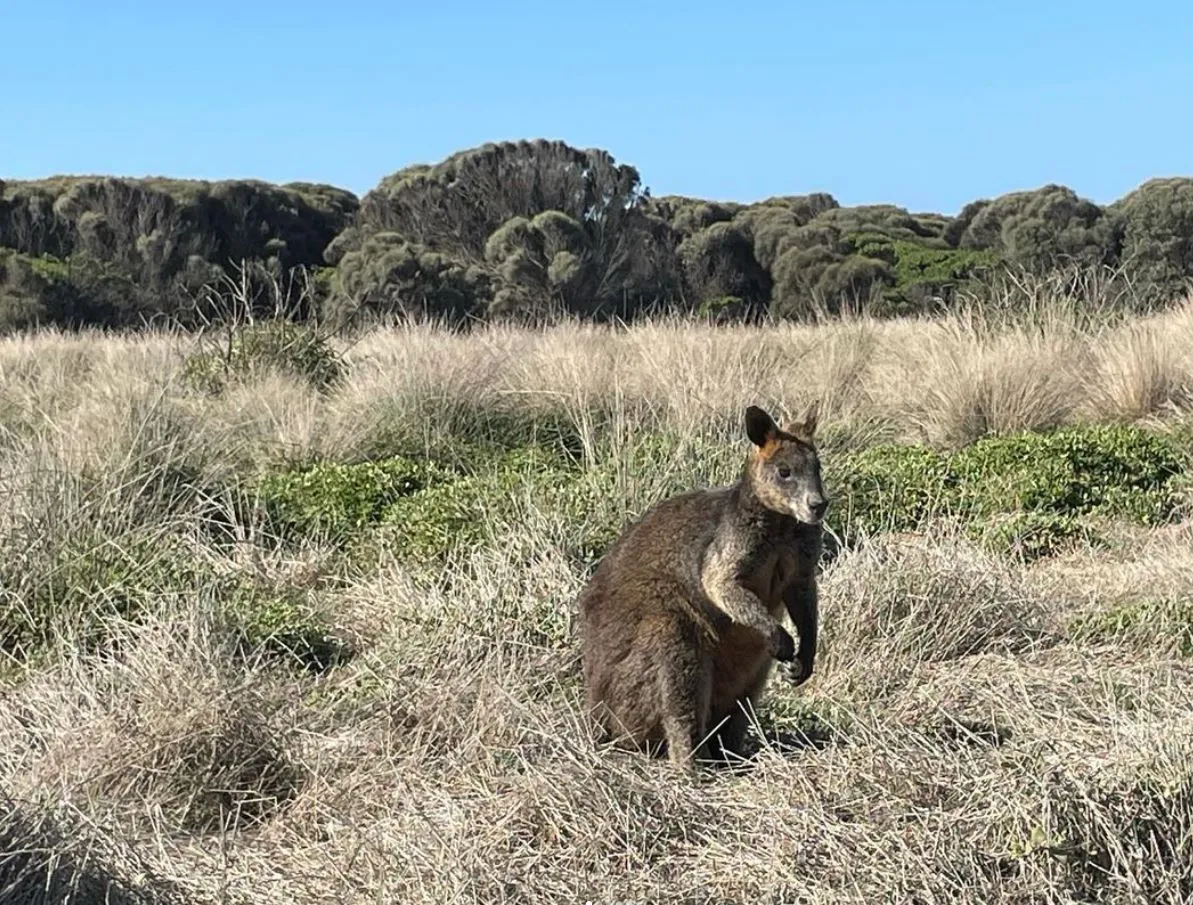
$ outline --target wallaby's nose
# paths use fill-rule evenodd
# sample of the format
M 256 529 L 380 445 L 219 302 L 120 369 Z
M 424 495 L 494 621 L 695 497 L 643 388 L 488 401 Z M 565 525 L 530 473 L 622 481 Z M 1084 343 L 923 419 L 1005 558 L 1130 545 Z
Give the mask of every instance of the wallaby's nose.
M 810 499 L 809 504 L 811 510 L 818 519 L 823 518 L 829 506 L 829 500 L 823 497 L 818 496 Z

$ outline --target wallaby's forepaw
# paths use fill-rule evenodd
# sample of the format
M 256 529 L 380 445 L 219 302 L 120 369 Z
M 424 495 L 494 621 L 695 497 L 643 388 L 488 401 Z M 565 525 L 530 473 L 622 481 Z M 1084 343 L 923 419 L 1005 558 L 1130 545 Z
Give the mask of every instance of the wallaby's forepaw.
M 794 687 L 798 687 L 808 680 L 812 674 L 812 669 L 800 658 L 794 658 L 789 662 L 781 662 L 777 668 L 783 679 Z
M 776 660 L 785 663 L 793 660 L 795 656 L 795 643 L 793 637 L 783 627 L 777 626 L 771 640 L 772 654 Z

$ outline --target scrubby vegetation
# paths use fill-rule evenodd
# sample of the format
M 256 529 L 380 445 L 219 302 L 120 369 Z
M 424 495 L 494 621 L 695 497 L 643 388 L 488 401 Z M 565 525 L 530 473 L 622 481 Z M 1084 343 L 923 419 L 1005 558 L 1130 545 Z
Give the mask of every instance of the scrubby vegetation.
M 1097 425 L 983 438 L 949 454 L 918 445 L 877 445 L 843 457 L 830 468 L 830 481 L 835 480 L 840 509 L 833 517 L 846 536 L 867 533 L 914 530 L 933 516 L 959 518 L 980 538 L 1033 555 L 1052 552 L 1061 541 L 1079 535 L 1087 539 L 1100 519 L 1123 518 L 1145 525 L 1160 525 L 1181 515 L 1184 464 L 1180 449 L 1170 439 L 1153 431 L 1121 425 Z
M 849 316 L 827 323 L 722 324 L 659 318 L 616 329 L 577 321 L 540 329 L 488 324 L 465 333 L 411 322 L 339 336 L 314 323 L 245 316 L 194 334 L 159 331 L 130 336 L 45 332 L 0 340 L 0 863 L 0 900 L 92 902 L 475 901 L 881 901 L 1184 902 L 1192 895 L 1193 555 L 1187 520 L 1193 484 L 1193 306 L 1105 320 L 1062 279 L 984 285 L 995 304 L 921 320 Z M 745 450 L 740 414 L 749 402 L 792 415 L 819 397 L 833 539 L 822 577 L 822 652 L 814 679 L 796 691 L 776 682 L 757 721 L 753 758 L 688 782 L 656 763 L 593 746 L 583 719 L 571 605 L 585 575 L 627 521 L 666 494 L 735 478 Z M 500 241 L 438 193 L 430 215 L 416 204 L 451 184 L 431 167 L 396 180 L 366 215 L 431 247 L 448 235 L 512 275 L 534 260 L 561 274 L 581 237 L 565 222 L 493 204 Z M 737 216 L 769 239 L 748 281 L 712 267 L 713 291 L 764 305 L 803 286 L 771 275 L 787 251 L 771 217 L 857 233 L 856 214 L 816 198 L 785 200 L 779 212 L 682 203 L 665 216 L 692 237 L 723 228 L 684 250 L 735 254 Z M 999 236 L 985 248 L 1006 255 L 1034 217 L 1065 224 L 1056 254 L 1094 248 L 1106 215 L 1059 194 L 1048 203 L 993 204 L 969 211 L 958 235 Z M 857 245 L 928 273 L 961 260 L 910 254 L 902 236 Z M 456 164 L 455 181 L 509 162 L 499 156 Z M 590 260 L 620 274 L 615 242 Z M 896 211 L 863 215 L 915 233 Z M 624 187 L 633 181 L 611 165 L 594 176 Z M 533 189 L 575 198 L 572 183 Z M 822 275 L 854 266 L 825 259 Z M 369 242 L 343 243 L 345 261 Z
M 501 142 L 461 151 L 435 164 L 413 164 L 386 177 L 362 198 L 326 185 L 73 177 L 0 184 L 0 331 L 36 324 L 125 326 L 151 320 L 196 327 L 209 317 L 214 288 L 236 270 L 254 307 L 267 310 L 281 298 L 289 314 L 343 324 L 377 316 L 471 323 L 479 320 L 634 317 L 678 310 L 726 320 L 752 320 L 762 316 L 802 320 L 860 308 L 878 316 L 936 310 L 983 291 L 993 275 L 1053 276 L 1070 283 L 1093 277 L 1105 283 L 1101 293 L 1130 310 L 1145 310 L 1181 297 L 1193 276 L 1193 178 L 1154 178 L 1105 208 L 1057 184 L 972 202 L 954 216 L 913 212 L 891 205 L 842 206 L 828 193 L 774 197 L 751 205 L 672 196 L 653 197 L 636 169 L 600 149 L 578 149 L 558 141 Z

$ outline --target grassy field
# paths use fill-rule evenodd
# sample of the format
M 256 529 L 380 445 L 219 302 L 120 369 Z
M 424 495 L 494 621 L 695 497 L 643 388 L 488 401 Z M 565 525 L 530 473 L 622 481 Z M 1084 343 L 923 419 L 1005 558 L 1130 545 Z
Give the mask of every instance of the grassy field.
M 494 327 L 463 336 L 426 327 L 378 328 L 348 340 L 288 347 L 276 368 L 250 330 L 222 347 L 182 336 L 29 335 L 0 341 L 0 902 L 163 902 L 1182 902 L 1193 896 L 1193 572 L 1186 462 L 1193 457 L 1193 304 L 1152 316 L 1106 319 L 1048 299 L 1013 318 L 957 312 L 944 319 L 882 322 L 859 318 L 812 326 L 714 327 L 671 320 L 621 329 L 567 324 L 537 331 Z M 820 397 L 824 468 L 838 497 L 829 519 L 836 536 L 821 579 L 822 654 L 813 680 L 796 691 L 775 684 L 758 719 L 755 756 L 687 781 L 657 762 L 592 746 L 582 716 L 572 601 L 594 561 L 624 523 L 667 493 L 734 479 L 746 450 L 740 414 L 750 402 L 790 416 Z

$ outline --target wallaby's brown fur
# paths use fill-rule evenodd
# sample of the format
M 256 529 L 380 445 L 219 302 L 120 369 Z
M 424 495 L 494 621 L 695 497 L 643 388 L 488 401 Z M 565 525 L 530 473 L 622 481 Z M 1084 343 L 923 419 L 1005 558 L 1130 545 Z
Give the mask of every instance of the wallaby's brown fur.
M 746 432 L 752 444 L 739 480 L 727 487 L 689 492 L 657 503 L 623 533 L 603 558 L 578 599 L 584 678 L 589 712 L 608 735 L 622 746 L 665 752 L 672 762 L 689 764 L 693 755 L 712 757 L 739 752 L 748 724 L 748 710 L 758 699 L 775 660 L 783 662 L 785 676 L 797 686 L 812 674 L 816 649 L 818 614 L 816 568 L 821 551 L 822 519 L 827 506 L 814 439 L 818 409 L 815 402 L 801 420 L 782 431 L 767 413 L 753 405 L 746 410 Z M 786 609 L 799 635 L 799 647 L 778 620 Z

